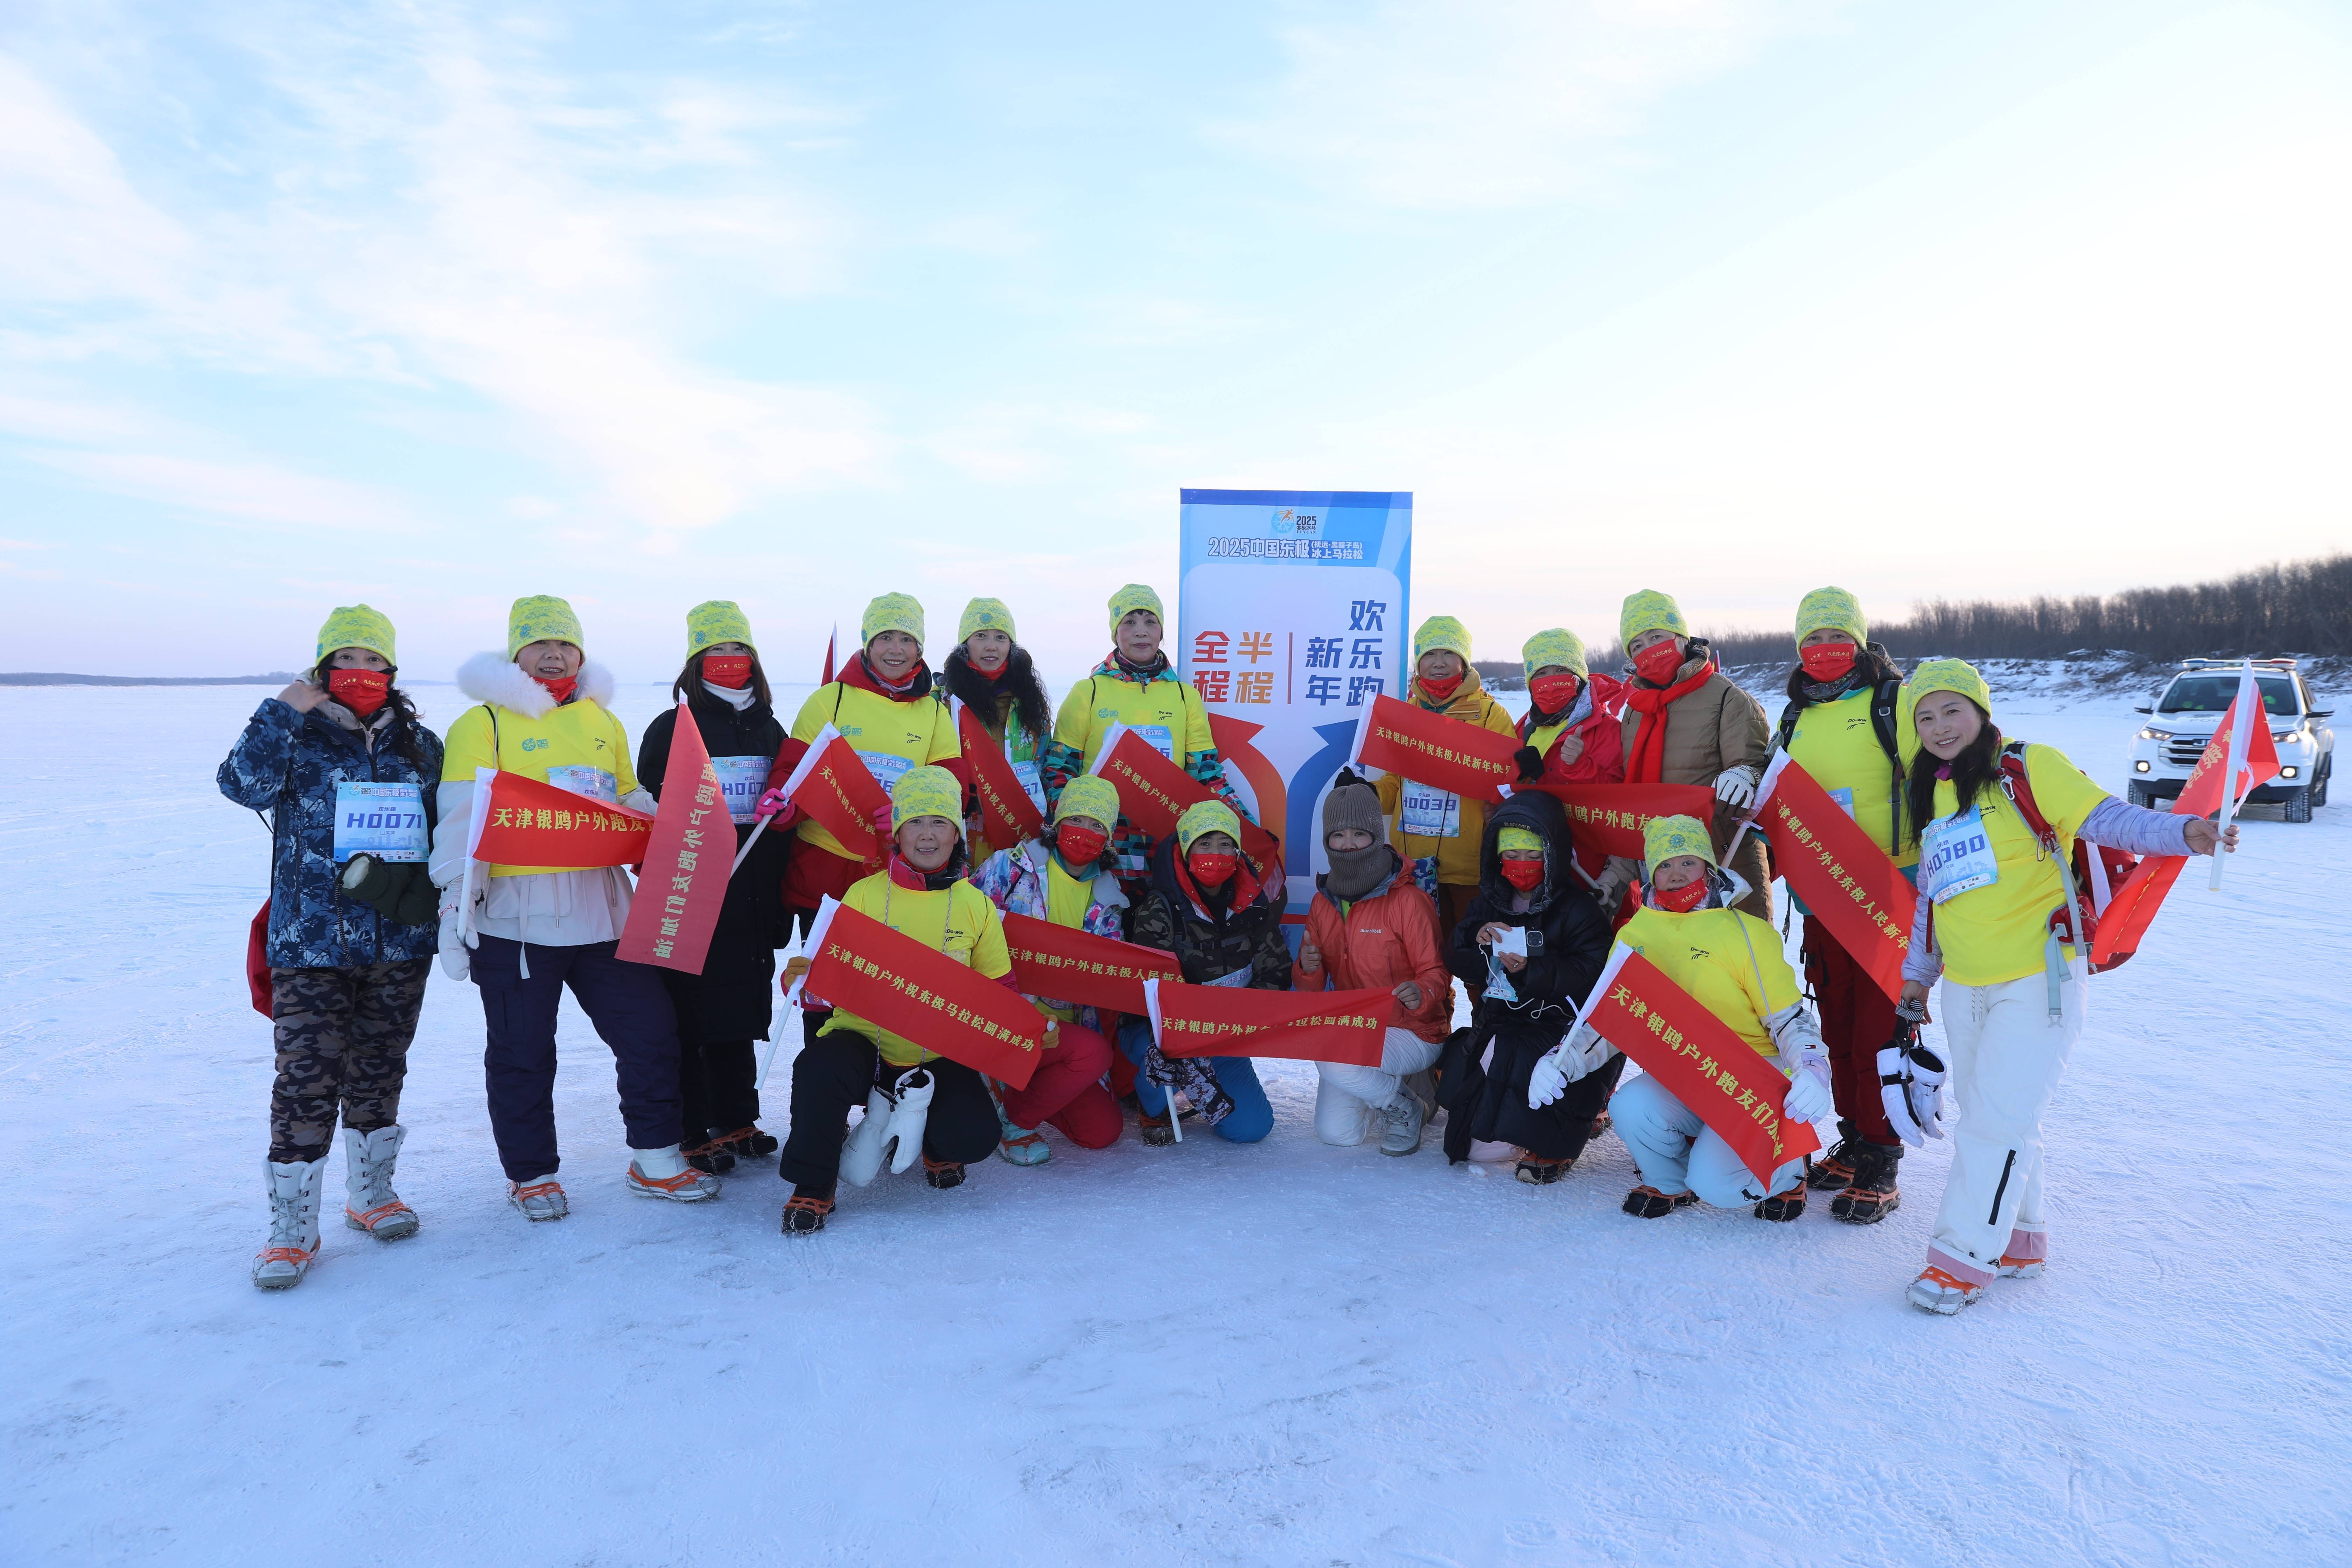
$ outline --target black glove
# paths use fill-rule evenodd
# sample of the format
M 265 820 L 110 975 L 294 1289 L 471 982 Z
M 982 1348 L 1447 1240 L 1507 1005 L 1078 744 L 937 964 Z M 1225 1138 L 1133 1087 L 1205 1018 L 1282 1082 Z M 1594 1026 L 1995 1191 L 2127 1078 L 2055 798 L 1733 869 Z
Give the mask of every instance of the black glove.
M 1531 783 L 1541 778 L 1545 770 L 1545 763 L 1542 755 L 1534 746 L 1524 746 L 1517 752 L 1515 757 L 1519 772 L 1519 782 Z
M 401 925 L 430 924 L 438 918 L 438 896 L 425 864 L 413 862 L 389 863 L 365 853 L 354 854 L 339 879 L 344 894 Z

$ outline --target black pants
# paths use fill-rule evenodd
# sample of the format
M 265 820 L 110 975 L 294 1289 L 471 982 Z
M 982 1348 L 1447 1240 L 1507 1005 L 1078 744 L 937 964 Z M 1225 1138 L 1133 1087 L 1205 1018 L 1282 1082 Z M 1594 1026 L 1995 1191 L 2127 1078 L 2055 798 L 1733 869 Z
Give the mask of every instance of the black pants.
M 809 1043 L 794 1060 L 791 1099 L 791 1132 L 780 1153 L 780 1176 L 797 1186 L 829 1187 L 835 1183 L 851 1107 L 866 1105 L 870 1090 L 886 1073 L 892 1083 L 905 1069 L 884 1063 L 871 1037 L 847 1030 L 836 1030 Z M 974 1069 L 940 1058 L 926 1064 L 937 1085 L 926 1118 L 923 1153 L 934 1162 L 968 1163 L 983 1160 L 994 1150 L 1001 1132 L 995 1107 L 980 1075 Z
M 1528 1082 L 1535 1064 L 1560 1039 L 1561 1030 L 1539 1029 L 1503 1029 L 1496 1034 L 1474 1130 L 1476 1138 L 1512 1143 L 1542 1159 L 1574 1160 L 1589 1142 L 1593 1120 L 1604 1109 L 1624 1068 L 1625 1058 L 1615 1055 L 1604 1067 L 1569 1085 L 1560 1099 L 1538 1110 L 1528 1105 Z
M 684 1142 L 694 1144 L 753 1125 L 760 1113 L 760 1100 L 756 1087 L 758 1041 L 746 1040 L 723 1042 L 681 1042 L 679 1080 Z

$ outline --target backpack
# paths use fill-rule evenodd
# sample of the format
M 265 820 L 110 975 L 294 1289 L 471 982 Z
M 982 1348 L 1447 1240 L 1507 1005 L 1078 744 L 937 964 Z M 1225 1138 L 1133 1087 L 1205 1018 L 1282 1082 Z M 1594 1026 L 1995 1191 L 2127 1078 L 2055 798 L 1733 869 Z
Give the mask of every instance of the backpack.
M 1896 706 L 1903 681 L 1900 677 L 1874 683 L 1871 698 L 1871 716 L 1874 733 L 1890 763 L 1898 799 L 1906 775 L 1898 739 Z M 1771 748 L 1785 752 L 1804 707 L 1793 699 L 1783 709 Z M 1902 813 L 1898 808 L 1894 831 L 1900 838 Z
M 2049 928 L 2069 935 L 2069 944 L 2077 947 L 2093 974 L 2117 968 L 2133 955 L 2131 951 L 2118 951 L 2103 964 L 2090 962 L 2100 910 L 2108 889 L 2119 885 L 2139 862 L 2139 857 L 2111 847 L 2096 845 L 2077 837 L 2072 860 L 2060 859 L 2068 901 L 2050 913 Z M 2023 756 L 2024 742 L 2011 742 L 2003 746 L 2000 760 L 2000 784 L 2045 852 L 2058 858 L 2059 837 L 2035 803 Z M 2093 889 L 2103 895 L 2095 901 Z

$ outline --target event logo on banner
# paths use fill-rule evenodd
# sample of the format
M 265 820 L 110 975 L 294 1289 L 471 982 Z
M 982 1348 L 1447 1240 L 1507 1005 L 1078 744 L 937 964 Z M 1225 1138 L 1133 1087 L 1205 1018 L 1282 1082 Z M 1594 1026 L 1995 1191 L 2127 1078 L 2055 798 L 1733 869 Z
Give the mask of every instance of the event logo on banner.
M 1379 695 L 1402 696 L 1409 673 L 1411 493 L 1184 489 L 1181 492 L 1181 580 L 1174 649 L 1181 676 L 1194 685 L 1208 707 L 1228 780 L 1283 845 L 1291 920 L 1299 921 L 1313 893 L 1313 874 L 1328 868 L 1316 827 L 1320 798 L 1353 749 L 1359 720 Z

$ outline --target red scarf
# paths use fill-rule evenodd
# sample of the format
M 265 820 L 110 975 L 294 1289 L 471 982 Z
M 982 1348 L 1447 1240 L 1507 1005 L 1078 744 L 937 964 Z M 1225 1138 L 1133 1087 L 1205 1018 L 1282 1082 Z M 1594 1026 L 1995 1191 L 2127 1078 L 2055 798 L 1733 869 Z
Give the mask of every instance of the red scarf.
M 1440 680 L 1432 680 L 1425 678 L 1416 678 L 1416 682 L 1424 706 L 1433 710 L 1442 710 L 1451 703 L 1466 680 L 1466 673 Z
M 1701 878 L 1671 891 L 1653 888 L 1652 900 L 1656 907 L 1667 912 L 1684 913 L 1695 911 L 1708 896 L 1709 889 L 1706 878 Z
M 1714 672 L 1711 661 L 1703 663 L 1696 674 L 1665 688 L 1629 687 L 1626 692 L 1626 705 L 1646 716 L 1639 725 L 1632 752 L 1626 759 L 1624 781 L 1629 784 L 1661 783 L 1667 706 L 1702 687 Z
M 1262 889 L 1245 858 L 1238 858 L 1238 863 L 1232 878 L 1223 886 L 1231 889 L 1232 898 L 1228 907 L 1228 913 L 1237 913 L 1255 904 Z M 1209 905 L 1188 871 L 1185 855 L 1179 853 L 1173 857 L 1173 868 L 1179 886 L 1203 919 L 1212 919 Z
M 551 679 L 533 676 L 533 679 L 554 697 L 559 706 L 570 701 L 574 696 L 578 677 L 566 677 Z

